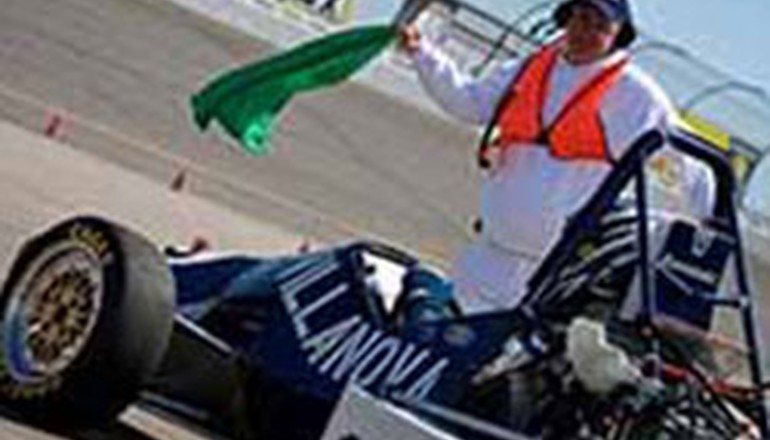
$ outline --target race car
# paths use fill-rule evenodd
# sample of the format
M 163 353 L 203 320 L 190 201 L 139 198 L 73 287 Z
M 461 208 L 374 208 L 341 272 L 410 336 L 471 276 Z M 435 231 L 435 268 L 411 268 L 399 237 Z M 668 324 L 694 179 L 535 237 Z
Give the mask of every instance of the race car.
M 405 413 L 424 438 L 471 438 L 732 439 L 769 437 L 757 310 L 748 285 L 734 203 L 735 183 L 726 157 L 688 134 L 651 132 L 634 145 L 583 210 L 577 213 L 529 283 L 529 290 L 517 309 L 465 316 L 453 298 L 451 281 L 412 255 L 384 243 L 362 241 L 301 254 L 270 257 L 235 254 L 166 255 L 139 234 L 103 218 L 84 216 L 63 221 L 29 240 L 21 248 L 5 280 L 0 301 L 0 403 L 24 419 L 47 426 L 66 427 L 98 426 L 115 418 L 130 403 L 160 407 L 210 431 L 234 438 L 286 439 L 351 438 L 396 439 L 376 415 L 350 426 L 335 421 L 359 401 L 348 397 L 334 410 L 346 388 L 384 403 L 380 411 Z M 657 212 L 647 203 L 645 163 L 665 144 L 708 165 L 717 177 L 716 203 L 709 219 L 697 219 Z M 354 431 L 361 425 L 380 426 L 375 436 Z M 724 330 L 732 339 L 716 338 Z

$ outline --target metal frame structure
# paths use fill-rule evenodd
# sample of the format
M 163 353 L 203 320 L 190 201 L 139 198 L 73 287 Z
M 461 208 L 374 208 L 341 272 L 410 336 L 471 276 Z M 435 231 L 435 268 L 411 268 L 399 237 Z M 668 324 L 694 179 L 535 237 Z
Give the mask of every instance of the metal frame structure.
M 741 314 L 744 335 L 748 344 L 750 379 L 755 390 L 763 390 L 767 384 L 762 372 L 763 348 L 758 328 L 759 318 L 754 296 L 749 285 L 736 207 L 737 184 L 728 156 L 694 136 L 683 132 L 672 133 L 665 136 L 657 132 L 650 132 L 641 138 L 618 163 L 613 172 L 593 197 L 573 219 L 562 235 L 563 239 L 551 251 L 529 282 L 530 295 L 522 301 L 525 316 L 539 316 L 539 311 L 560 306 L 549 299 L 546 305 L 541 303 L 547 296 L 542 296 L 549 278 L 553 278 L 553 273 L 564 267 L 569 257 L 574 254 L 582 238 L 594 234 L 602 215 L 608 211 L 623 189 L 633 181 L 635 185 L 635 197 L 639 230 L 638 243 L 639 254 L 637 270 L 641 275 L 642 306 L 640 324 L 649 328 L 649 351 L 658 352 L 654 319 L 657 304 L 653 258 L 650 249 L 647 185 L 646 171 L 644 165 L 649 158 L 665 144 L 708 165 L 717 177 L 717 195 L 713 215 L 724 223 L 726 233 L 735 239 L 731 251 L 739 298 L 735 301 L 712 301 L 715 307 L 737 308 Z M 770 438 L 770 420 L 768 416 L 767 399 L 761 391 L 756 419 L 760 421 L 760 427 L 763 438 Z

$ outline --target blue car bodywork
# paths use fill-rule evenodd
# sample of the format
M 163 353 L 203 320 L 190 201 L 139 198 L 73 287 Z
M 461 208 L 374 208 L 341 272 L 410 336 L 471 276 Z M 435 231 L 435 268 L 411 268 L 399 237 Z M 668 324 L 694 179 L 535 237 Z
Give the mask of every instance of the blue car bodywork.
M 459 318 L 446 281 L 409 255 L 380 243 L 359 242 L 314 253 L 269 259 L 244 256 L 218 257 L 201 261 L 179 261 L 170 263 L 178 291 L 178 323 L 183 321 L 186 329 L 196 328 L 195 337 L 204 340 L 209 350 L 218 347 L 225 358 L 238 358 L 238 368 L 248 371 L 248 379 L 241 382 L 245 392 L 262 393 L 265 382 L 291 396 L 279 412 L 281 420 L 304 419 L 304 424 L 296 429 L 298 438 L 316 438 L 328 414 L 348 381 L 353 380 L 381 394 L 407 399 L 428 399 L 439 402 L 457 401 L 472 376 L 498 353 L 516 321 L 506 312 L 463 318 Z M 376 285 L 376 261 L 385 261 L 399 268 L 402 275 L 395 281 L 406 289 L 389 309 Z M 163 387 L 173 388 L 174 376 L 164 379 L 162 372 L 156 388 L 161 394 L 176 394 Z M 410 313 L 429 314 L 430 318 L 412 326 Z M 282 424 L 281 438 L 290 438 L 291 424 Z M 196 401 L 177 394 L 175 400 Z M 251 386 L 257 375 L 262 386 Z M 418 294 L 411 305 L 409 292 Z M 364 261 L 370 257 L 375 260 L 373 266 Z
M 402 401 L 427 400 L 437 404 L 456 405 L 464 399 L 479 373 L 502 353 L 512 337 L 535 359 L 563 351 L 563 331 L 573 318 L 598 307 L 617 313 L 635 275 L 640 285 L 640 309 L 635 321 L 642 326 L 653 326 L 651 318 L 662 311 L 707 331 L 714 310 L 723 306 L 740 311 L 749 350 L 749 371 L 756 390 L 763 384 L 759 358 L 759 344 L 750 304 L 750 295 L 741 258 L 741 250 L 733 197 L 735 186 L 727 160 L 691 137 L 678 134 L 668 139 L 674 147 L 710 165 L 718 179 L 716 205 L 708 222 L 673 221 L 665 244 L 654 253 L 649 246 L 649 211 L 645 203 L 643 163 L 664 143 L 659 133 L 643 137 L 625 156 L 586 207 L 577 213 L 529 283 L 529 289 L 518 309 L 463 317 L 452 299 L 450 283 L 406 253 L 381 243 L 361 242 L 305 254 L 271 258 L 240 255 L 169 261 L 177 286 L 177 322 L 167 359 L 144 400 L 198 419 L 199 423 L 226 434 L 251 438 L 318 439 L 334 405 L 348 382 L 353 381 L 380 397 Z M 634 212 L 631 217 L 616 216 L 631 239 L 618 246 L 616 225 L 605 214 L 621 210 L 620 195 L 631 184 L 637 196 L 624 206 Z M 715 295 L 729 261 L 735 264 L 739 290 L 738 297 L 730 300 Z M 748 412 L 767 436 L 767 418 L 762 405 L 752 405 Z M 383 279 L 388 268 L 396 268 L 395 281 Z M 692 273 L 709 274 L 707 282 Z M 382 283 L 396 285 L 383 290 Z

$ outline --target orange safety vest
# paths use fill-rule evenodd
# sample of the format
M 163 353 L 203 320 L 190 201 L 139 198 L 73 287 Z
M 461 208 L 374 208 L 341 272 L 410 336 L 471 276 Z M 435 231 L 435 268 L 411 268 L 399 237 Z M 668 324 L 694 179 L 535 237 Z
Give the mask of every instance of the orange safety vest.
M 548 145 L 551 156 L 567 160 L 583 159 L 596 160 L 610 160 L 599 112 L 602 98 L 621 76 L 624 68 L 628 61 L 628 57 L 624 57 L 617 62 L 606 67 L 571 96 L 552 123 L 546 127 L 542 120 L 543 110 L 549 90 L 549 80 L 559 55 L 561 44 L 557 42 L 538 52 L 529 59 L 512 83 L 498 110 L 495 124 L 499 134 L 492 145 L 484 144 L 479 152 L 482 161 L 488 160 L 489 148 L 493 146 L 504 150 L 511 146 L 525 146 L 529 144 L 539 144 Z

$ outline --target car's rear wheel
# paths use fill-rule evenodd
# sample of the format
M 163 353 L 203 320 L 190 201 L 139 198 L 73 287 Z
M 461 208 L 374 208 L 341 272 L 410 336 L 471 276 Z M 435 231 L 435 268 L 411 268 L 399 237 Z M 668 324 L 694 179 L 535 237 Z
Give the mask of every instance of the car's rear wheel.
M 67 427 L 90 426 L 110 421 L 134 399 L 143 382 L 156 370 L 166 349 L 173 322 L 174 287 L 172 277 L 164 259 L 151 243 L 138 234 L 100 218 L 80 217 L 60 223 L 25 244 L 13 264 L 0 296 L 0 402 L 26 418 L 39 422 Z

